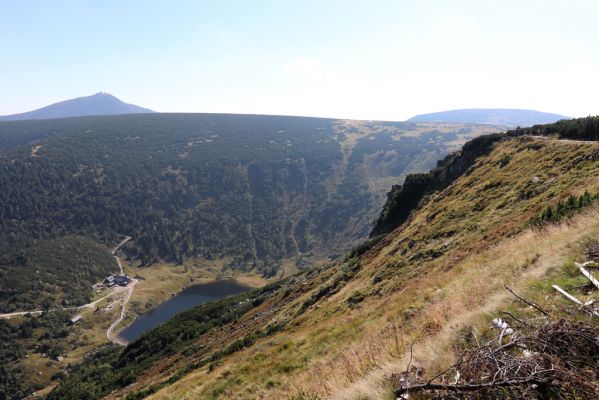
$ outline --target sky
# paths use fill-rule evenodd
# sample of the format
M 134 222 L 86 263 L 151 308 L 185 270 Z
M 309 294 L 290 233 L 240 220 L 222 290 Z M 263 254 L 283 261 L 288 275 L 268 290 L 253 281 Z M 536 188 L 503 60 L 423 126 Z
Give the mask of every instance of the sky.
M 377 120 L 404 120 L 416 114 L 462 108 L 526 108 L 572 116 L 599 115 L 599 1 L 462 0 L 341 0 L 271 0 L 153 1 L 115 0 L 89 1 L 37 0 L 0 0 L 0 115 L 27 111 L 66 99 L 107 91 L 125 101 L 162 112 L 216 112 L 296 115 Z

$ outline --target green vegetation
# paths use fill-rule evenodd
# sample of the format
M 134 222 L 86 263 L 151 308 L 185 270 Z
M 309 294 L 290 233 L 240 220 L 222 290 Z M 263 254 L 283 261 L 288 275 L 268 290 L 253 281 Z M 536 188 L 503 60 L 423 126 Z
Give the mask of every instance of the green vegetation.
M 134 239 L 121 249 L 128 258 L 140 260 L 143 268 L 157 261 L 181 263 L 187 258 L 207 259 L 207 263 L 223 263 L 222 267 L 274 276 L 280 263 L 304 265 L 340 254 L 368 234 L 370 221 L 376 216 L 390 182 L 400 180 L 409 171 L 427 170 L 435 161 L 470 137 L 497 128 L 465 125 L 445 126 L 336 120 L 312 118 L 203 114 L 146 114 L 0 123 L 0 313 L 79 306 L 91 300 L 91 285 L 118 268 L 108 251 L 127 234 Z M 208 322 L 198 316 L 196 322 L 184 321 L 178 326 L 168 325 L 117 355 L 112 364 L 114 348 L 98 353 L 103 366 L 89 371 L 100 383 L 91 385 L 88 380 L 77 389 L 93 397 L 132 381 L 129 370 L 130 354 L 140 365 L 130 370 L 139 373 L 161 357 L 186 347 L 193 339 L 217 325 L 236 320 L 244 308 L 232 307 L 233 316 L 217 305 Z M 42 351 L 52 357 L 64 351 L 66 338 L 50 333 Z M 6 340 L 18 354 L 20 342 L 28 355 L 39 351 L 28 344 L 28 337 Z M 31 386 L 16 366 L 7 385 L 17 394 L 17 382 Z M 117 378 L 104 378 L 102 374 L 107 363 Z M 32 337 L 40 341 L 47 328 L 39 326 Z M 68 355 L 77 343 L 71 338 L 66 347 Z M 21 318 L 12 321 L 18 334 Z M 17 363 L 32 366 L 32 358 Z
M 556 222 L 571 216 L 585 208 L 589 207 L 599 200 L 599 192 L 592 196 L 587 190 L 583 194 L 577 197 L 571 195 L 564 201 L 560 200 L 554 207 L 550 206 L 547 207 L 530 221 L 532 225 L 541 226 L 547 223 Z
M 22 399 L 35 390 L 40 390 L 44 386 L 36 383 L 37 374 L 28 374 L 21 362 L 28 353 L 42 355 L 49 360 L 54 360 L 63 354 L 67 345 L 67 340 L 69 333 L 67 326 L 70 314 L 66 312 L 45 313 L 38 317 L 28 317 L 16 322 L 9 320 L 0 319 L 0 399 Z M 59 370 L 55 375 L 54 379 L 60 379 L 64 374 Z
M 166 380 L 153 385 L 148 388 L 138 392 L 131 392 L 126 396 L 125 400 L 141 400 L 167 386 L 176 382 L 192 371 L 203 367 L 209 364 L 209 368 L 214 368 L 224 356 L 230 355 L 251 346 L 259 339 L 272 335 L 282 328 L 281 326 L 269 326 L 265 330 L 245 336 L 242 338 L 234 341 L 221 350 L 216 351 L 209 356 L 193 363 L 188 364 Z
M 13 254 L 0 257 L 0 313 L 19 311 L 47 309 L 75 306 L 85 304 L 91 300 L 92 292 L 91 285 L 108 275 L 118 271 L 118 266 L 106 247 L 91 239 L 75 236 L 69 236 L 58 239 L 42 241 L 32 247 L 24 249 Z
M 526 128 L 518 128 L 508 131 L 508 135 L 512 136 L 529 135 L 534 135 L 547 136 L 554 135 L 564 139 L 595 141 L 599 140 L 599 116 L 588 117 L 563 120 L 550 124 L 542 125 L 536 125 Z
M 7 321 L 0 319 L 0 399 L 14 399 L 26 397 L 32 390 L 26 379 L 26 375 L 22 367 L 17 363 L 25 354 L 25 350 L 22 345 L 16 340 L 21 336 L 26 334 L 17 327 Z
M 396 363 L 398 372 L 405 370 L 405 362 L 411 354 L 410 344 L 417 341 L 413 359 L 433 375 L 449 360 L 460 331 L 479 333 L 479 327 L 488 325 L 490 312 L 505 309 L 511 297 L 502 285 L 507 284 L 519 293 L 568 257 L 583 237 L 596 237 L 599 226 L 593 215 L 581 214 L 572 219 L 572 223 L 545 230 L 530 229 L 530 219 L 549 204 L 555 204 L 568 193 L 597 193 L 598 184 L 594 177 L 598 167 L 597 145 L 530 138 L 501 139 L 479 142 L 480 148 L 466 152 L 474 161 L 454 155 L 446 171 L 439 171 L 439 182 L 458 170 L 463 171 L 449 185 L 423 195 L 404 226 L 389 235 L 383 235 L 354 248 L 348 256 L 335 262 L 302 272 L 264 293 L 264 299 L 254 303 L 255 293 L 244 299 L 238 298 L 220 310 L 221 314 L 240 312 L 223 326 L 216 324 L 204 332 L 197 320 L 207 305 L 181 315 L 131 345 L 137 350 L 104 356 L 75 367 L 56 389 L 51 398 L 101 397 L 109 391 L 113 397 L 137 399 L 153 394 L 160 399 L 184 397 L 190 393 L 197 398 L 292 398 L 297 392 L 328 399 L 342 392 L 353 398 L 384 398 L 383 374 L 380 367 Z M 265 334 L 276 322 L 283 328 L 271 337 Z M 186 337 L 187 325 L 192 335 L 201 332 L 198 336 Z M 485 155 L 475 156 L 486 151 L 487 145 L 493 148 Z M 361 385 L 366 379 L 376 384 Z
M 445 154 L 448 144 L 459 145 L 464 138 L 481 133 L 484 128 L 457 125 L 454 130 L 440 132 L 433 126 L 420 127 L 412 123 L 380 123 L 292 117 L 207 114 L 141 114 L 0 123 L 0 222 L 0 253 L 10 254 L 33 245 L 37 240 L 73 235 L 83 235 L 107 243 L 114 243 L 125 234 L 134 238 L 124 249 L 131 258 L 140 258 L 146 266 L 158 260 L 181 262 L 185 257 L 217 258 L 232 256 L 231 267 L 244 271 L 256 269 L 267 276 L 273 276 L 281 260 L 301 256 L 326 257 L 344 250 L 368 234 L 368 225 L 382 203 L 389 179 L 396 180 L 414 167 L 413 162 L 426 154 L 418 169 L 430 167 L 429 163 Z
M 529 225 L 530 218 L 551 203 L 551 219 L 545 214 L 543 221 L 552 221 L 553 215 L 568 216 L 596 201 L 596 181 L 589 180 L 597 169 L 597 145 L 525 138 L 503 140 L 506 135 L 494 135 L 469 142 L 461 152 L 449 156 L 428 174 L 415 175 L 400 189 L 383 214 L 381 224 L 383 232 L 406 220 L 412 211 L 417 210 L 404 228 L 395 235 L 380 237 L 355 248 L 348 257 L 328 267 L 309 271 L 294 277 L 294 281 L 213 303 L 206 304 L 178 316 L 122 350 L 111 347 L 102 350 L 71 370 L 69 374 L 53 392 L 49 398 L 99 398 L 116 390 L 123 396 L 131 383 L 139 383 L 129 398 L 142 398 L 159 390 L 177 390 L 178 385 L 192 385 L 179 378 L 189 374 L 206 374 L 208 383 L 203 393 L 208 396 L 228 385 L 242 387 L 242 379 L 210 377 L 208 371 L 222 371 L 221 364 L 230 368 L 233 376 L 242 369 L 228 360 L 248 355 L 248 364 L 254 356 L 274 356 L 274 350 L 283 340 L 298 342 L 298 360 L 272 360 L 273 382 L 302 370 L 316 357 L 332 361 L 349 342 L 370 339 L 359 337 L 355 329 L 366 319 L 374 332 L 383 321 L 400 321 L 407 338 L 413 331 L 433 338 L 451 315 L 466 315 L 484 306 L 488 293 L 483 289 L 459 294 L 464 298 L 446 309 L 441 305 L 447 301 L 436 290 L 447 283 L 447 293 L 459 292 L 450 287 L 453 274 L 464 274 L 462 282 L 455 282 L 454 289 L 463 287 L 464 282 L 476 282 L 477 288 L 499 288 L 506 278 L 518 280 L 523 271 L 552 264 L 545 260 L 537 265 L 532 250 L 538 238 L 523 237 L 529 247 L 521 249 L 523 243 L 512 243 L 509 251 L 500 252 L 511 256 L 517 251 L 525 252 L 526 262 L 503 259 L 495 264 L 498 255 L 485 252 L 497 245 L 517 238 Z M 264 340 L 269 334 L 269 325 L 274 321 L 284 322 L 283 333 Z M 580 193 L 586 189 L 590 191 L 578 197 L 557 201 L 568 193 Z M 133 256 L 142 254 L 138 243 L 127 250 Z M 382 316 L 384 304 L 394 311 Z M 488 272 L 495 274 L 493 279 L 480 279 Z M 219 343 L 214 347 L 204 344 L 215 339 Z M 420 287 L 416 282 L 422 275 L 426 278 Z M 531 235 L 541 235 L 543 231 L 526 231 Z M 283 303 L 283 311 L 279 311 L 273 304 Z M 223 391 L 213 397 L 229 395 L 229 391 Z M 363 365 L 374 365 L 376 361 L 368 360 Z M 395 342 L 395 350 L 406 344 Z M 261 381 L 253 390 L 264 388 Z M 181 237 L 177 230 L 175 246 Z M 270 315 L 261 321 L 259 314 Z M 301 368 L 294 365 L 301 358 Z M 284 387 L 270 383 L 272 388 Z
M 67 400 L 72 399 L 97 399 L 118 388 L 122 388 L 135 381 L 140 374 L 159 360 L 189 347 L 193 340 L 218 327 L 234 322 L 250 310 L 256 307 L 280 288 L 283 282 L 278 282 L 260 289 L 223 299 L 219 301 L 202 304 L 192 309 L 177 315 L 168 322 L 147 333 L 121 351 L 113 346 L 109 346 L 97 352 L 82 364 L 74 367 L 70 374 L 59 387 L 48 396 L 48 400 L 55 399 Z M 253 343 L 257 336 L 250 335 L 230 344 L 230 345 L 195 364 L 186 367 L 185 371 L 180 372 L 173 379 L 177 380 L 187 372 L 218 360 Z M 270 326 L 258 336 L 270 335 L 278 330 L 280 326 Z
M 517 128 L 506 133 L 482 136 L 469 141 L 460 151 L 449 155 L 439 162 L 436 168 L 425 174 L 418 174 L 408 175 L 403 185 L 394 185 L 388 195 L 387 201 L 371 233 L 371 237 L 390 232 L 407 220 L 409 215 L 426 195 L 449 186 L 454 180 L 468 170 L 479 157 L 489 153 L 494 143 L 508 137 L 527 135 L 549 136 L 553 135 L 563 139 L 594 141 L 599 140 L 599 116 L 582 118 L 561 120 L 552 124 L 540 125 L 535 125 L 529 128 Z M 498 165 L 501 168 L 508 164 L 512 155 L 504 154 Z M 547 218 L 551 220 L 552 216 L 550 214 Z
M 331 279 L 321 285 L 309 298 L 305 300 L 300 309 L 298 315 L 300 315 L 307 309 L 318 302 L 336 293 L 348 283 L 359 271 L 361 267 L 359 259 L 355 258 L 351 258 L 341 265 L 338 272 L 333 275 Z
M 51 380 L 62 379 L 64 366 L 56 360 L 80 344 L 73 337 L 69 337 L 71 331 L 67 326 L 69 319 L 77 312 L 73 310 L 60 311 L 61 308 L 82 305 L 92 300 L 92 284 L 117 271 L 118 267 L 114 259 L 106 247 L 91 239 L 78 236 L 66 236 L 58 239 L 38 241 L 34 246 L 0 257 L 0 313 L 30 310 L 53 310 L 37 316 L 23 316 L 8 320 L 0 319 L 0 399 L 21 399 L 33 391 L 41 389 Z M 25 357 L 41 358 L 41 367 L 28 366 Z
M 387 200 L 379 217 L 375 222 L 375 225 L 370 235 L 372 237 L 388 233 L 406 221 L 411 212 L 416 209 L 424 196 L 447 187 L 470 168 L 478 158 L 489 153 L 495 143 L 505 138 L 505 134 L 493 134 L 478 137 L 466 143 L 460 151 L 451 154 L 438 162 L 436 167 L 427 173 L 412 174 L 407 176 L 403 185 L 394 185 L 387 196 Z

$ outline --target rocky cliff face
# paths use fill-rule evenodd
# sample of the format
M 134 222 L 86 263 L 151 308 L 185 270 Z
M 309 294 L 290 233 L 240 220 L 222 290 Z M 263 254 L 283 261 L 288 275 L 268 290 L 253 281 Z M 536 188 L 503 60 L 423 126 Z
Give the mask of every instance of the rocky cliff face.
M 394 185 L 387 195 L 387 201 L 369 236 L 373 237 L 390 232 L 406 221 L 411 212 L 416 208 L 423 197 L 435 191 L 444 189 L 473 166 L 478 158 L 489 153 L 492 149 L 493 144 L 505 138 L 505 134 L 487 135 L 471 140 L 460 150 L 447 156 L 437 164 L 436 168 L 425 174 L 413 174 L 407 176 L 403 185 Z

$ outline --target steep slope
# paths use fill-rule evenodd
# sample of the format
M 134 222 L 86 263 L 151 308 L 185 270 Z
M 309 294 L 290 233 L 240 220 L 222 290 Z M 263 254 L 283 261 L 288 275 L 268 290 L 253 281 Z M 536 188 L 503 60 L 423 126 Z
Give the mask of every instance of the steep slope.
M 443 122 L 462 123 L 485 124 L 499 125 L 508 127 L 525 126 L 529 126 L 537 124 L 546 124 L 555 122 L 559 120 L 571 118 L 562 115 L 522 109 L 461 109 L 447 111 L 423 114 L 412 117 L 407 121 L 418 122 Z
M 180 314 L 172 321 L 142 337 L 121 352 L 109 347 L 90 358 L 85 364 L 75 369 L 48 398 L 52 399 L 97 398 L 157 399 L 272 398 L 320 399 L 393 398 L 393 388 L 387 377 L 393 372 L 405 370 L 408 360 L 434 372 L 448 363 L 470 330 L 482 331 L 497 311 L 513 305 L 503 283 L 548 303 L 545 278 L 559 279 L 567 262 L 583 256 L 583 245 L 599 235 L 596 201 L 591 201 L 564 225 L 551 225 L 541 230 L 531 227 L 530 221 L 548 206 L 556 206 L 571 195 L 580 196 L 587 190 L 596 200 L 599 187 L 599 143 L 504 137 L 476 159 L 471 167 L 449 184 L 425 195 L 396 229 L 353 250 L 344 260 L 304 272 L 270 287 Z M 554 295 L 546 306 L 559 312 L 561 300 Z
M 494 143 L 506 137 L 515 137 L 529 135 L 583 141 L 599 141 L 599 117 L 587 117 L 560 121 L 554 123 L 510 130 L 505 134 L 488 135 L 471 140 L 460 151 L 449 155 L 437 163 L 437 167 L 425 174 L 410 174 L 402 185 L 394 185 L 387 195 L 387 201 L 371 233 L 371 237 L 390 232 L 406 220 L 410 210 L 414 208 L 423 197 L 431 192 L 445 188 L 470 168 L 476 159 L 490 151 Z M 502 163 L 509 163 L 510 159 L 507 155 Z
M 471 167 L 478 158 L 489 153 L 493 149 L 493 144 L 505 138 L 505 134 L 495 134 L 478 137 L 465 144 L 461 150 L 447 156 L 438 162 L 436 167 L 427 173 L 408 175 L 402 185 L 394 185 L 387 195 L 387 200 L 379 218 L 375 221 L 375 225 L 369 236 L 373 237 L 390 232 L 407 220 L 411 212 L 426 195 L 445 188 L 462 175 Z
M 81 97 L 55 103 L 45 107 L 27 112 L 10 115 L 0 116 L 0 121 L 35 120 L 100 115 L 132 114 L 141 113 L 152 113 L 152 110 L 123 102 L 117 98 L 107 93 L 101 92 L 90 96 Z
M 37 239 L 74 234 L 87 236 L 112 244 L 124 234 L 133 238 L 126 249 L 128 255 L 148 265 L 158 260 L 181 261 L 186 258 L 229 259 L 228 265 L 237 270 L 257 270 L 268 276 L 275 275 L 284 259 L 300 266 L 311 260 L 335 256 L 366 236 L 392 182 L 401 181 L 407 173 L 429 169 L 434 161 L 472 137 L 499 130 L 495 127 L 454 124 L 424 124 L 348 121 L 312 118 L 213 114 L 144 114 L 136 115 L 0 123 L 0 175 L 0 250 L 9 254 L 31 245 Z

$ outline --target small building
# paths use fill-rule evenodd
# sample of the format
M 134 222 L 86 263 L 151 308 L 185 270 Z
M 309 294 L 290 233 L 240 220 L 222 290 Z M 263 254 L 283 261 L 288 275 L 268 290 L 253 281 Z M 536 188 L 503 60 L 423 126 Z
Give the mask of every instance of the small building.
M 70 319 L 70 324 L 72 325 L 76 323 L 83 318 L 82 317 L 81 315 L 77 315 L 75 316 L 74 317 Z
M 132 280 L 130 276 L 126 275 L 111 275 L 104 280 L 104 285 L 107 287 L 111 287 L 116 285 L 119 286 L 127 286 L 131 281 Z
M 126 286 L 131 282 L 131 278 L 127 275 L 122 275 L 124 276 L 114 276 L 114 284 L 117 285 L 122 286 Z

